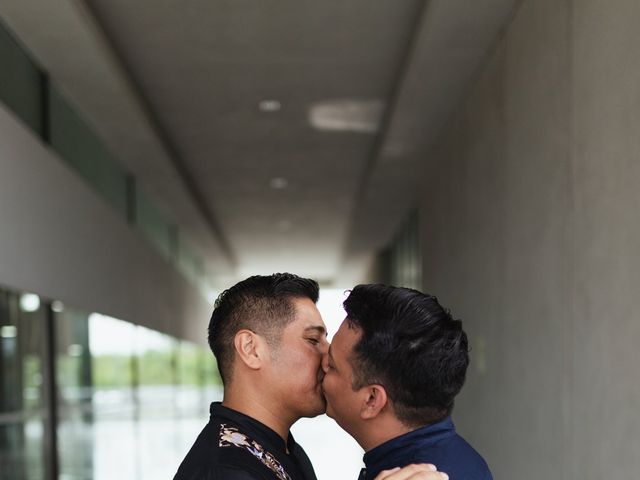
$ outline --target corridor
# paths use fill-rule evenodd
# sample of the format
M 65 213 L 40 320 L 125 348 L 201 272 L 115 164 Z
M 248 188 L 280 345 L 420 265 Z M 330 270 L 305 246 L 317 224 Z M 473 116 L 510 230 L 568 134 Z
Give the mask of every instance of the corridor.
M 373 1 L 204 0 L 3 0 L 0 4 L 0 480 L 170 479 L 207 420 L 209 404 L 222 398 L 222 383 L 205 335 L 215 299 L 223 291 L 249 275 L 288 271 L 319 281 L 320 307 L 331 336 L 341 322 L 343 293 L 358 284 L 378 282 L 414 288 L 433 294 L 462 322 L 470 342 L 471 363 L 453 414 L 457 429 L 485 458 L 497 480 L 635 478 L 640 470 L 640 371 L 635 353 L 640 327 L 635 301 L 640 294 L 640 62 L 640 2 L 629 0 L 384 0 Z M 292 430 L 313 461 L 319 480 L 357 479 L 363 450 L 326 416 L 299 421 Z

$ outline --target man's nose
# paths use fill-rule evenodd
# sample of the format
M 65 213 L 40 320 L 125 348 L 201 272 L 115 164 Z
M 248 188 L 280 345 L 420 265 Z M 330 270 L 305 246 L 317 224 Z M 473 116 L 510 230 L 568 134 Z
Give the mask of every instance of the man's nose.
M 329 346 L 330 344 L 326 338 L 324 338 L 321 342 L 320 346 L 323 357 L 323 360 L 328 354 Z
M 328 373 L 329 367 L 328 349 L 328 345 L 327 343 L 327 347 L 323 353 L 322 358 L 321 367 L 325 374 Z

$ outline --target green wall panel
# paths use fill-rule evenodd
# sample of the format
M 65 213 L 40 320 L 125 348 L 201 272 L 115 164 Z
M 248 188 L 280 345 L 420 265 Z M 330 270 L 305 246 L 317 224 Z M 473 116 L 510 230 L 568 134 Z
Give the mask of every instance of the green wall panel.
M 50 140 L 52 147 L 76 170 L 118 211 L 126 218 L 127 214 L 127 172 L 118 165 L 102 141 L 89 125 L 71 106 L 54 85 L 49 85 Z
M 143 192 L 138 190 L 136 193 L 136 210 L 135 221 L 138 228 L 159 250 L 168 260 L 174 258 L 173 236 L 174 228 L 171 224 L 155 206 L 149 198 Z
M 19 44 L 11 33 L 0 21 L 0 100 L 13 111 L 41 138 L 46 137 L 52 148 L 76 171 L 113 207 L 127 220 L 134 220 L 135 225 L 151 243 L 189 279 L 198 286 L 202 286 L 204 279 L 204 268 L 202 259 L 183 242 L 179 242 L 178 231 L 143 192 L 137 191 L 133 197 L 134 180 L 118 162 L 92 127 L 69 102 L 53 82 L 46 82 L 45 75 L 31 58 L 24 47 Z
M 13 38 L 0 22 L 0 100 L 12 110 L 29 126 L 40 136 L 42 135 L 41 80 L 41 73 L 35 64 Z
M 193 281 L 197 285 L 201 285 L 204 281 L 204 267 L 202 261 L 199 256 L 194 253 L 184 242 L 180 242 L 179 246 L 178 267 L 186 277 Z

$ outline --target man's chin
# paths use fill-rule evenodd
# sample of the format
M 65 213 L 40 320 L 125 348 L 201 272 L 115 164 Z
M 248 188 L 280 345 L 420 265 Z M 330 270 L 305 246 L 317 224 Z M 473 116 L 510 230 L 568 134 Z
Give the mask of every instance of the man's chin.
M 333 419 L 334 418 L 332 410 L 329 405 L 325 397 L 325 411 L 324 413 L 329 417 Z
M 308 412 L 308 413 L 302 416 L 305 418 L 313 418 L 317 417 L 326 413 L 326 409 L 324 408 L 322 409 L 318 409 L 312 412 Z
M 332 418 L 333 418 L 332 414 L 330 412 L 329 405 L 326 397 L 324 393 L 324 390 L 322 390 L 322 397 L 324 408 L 323 413 Z
M 326 413 L 327 404 L 326 399 L 322 395 L 316 407 L 312 410 L 310 409 L 304 416 L 304 417 L 309 418 L 313 418 Z
M 321 399 L 321 409 L 320 407 L 319 412 L 317 415 L 321 415 L 326 413 L 327 407 L 327 402 L 324 396 L 322 396 Z

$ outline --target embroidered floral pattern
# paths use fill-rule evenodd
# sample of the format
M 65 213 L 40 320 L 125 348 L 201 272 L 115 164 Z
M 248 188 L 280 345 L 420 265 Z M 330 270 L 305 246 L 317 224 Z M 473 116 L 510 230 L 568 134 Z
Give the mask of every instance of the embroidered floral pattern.
M 226 424 L 221 424 L 219 438 L 219 447 L 238 447 L 246 450 L 259 460 L 276 475 L 279 480 L 292 480 L 283 467 L 273 455 L 265 450 L 262 446 L 239 431 L 234 427 L 227 427 Z

